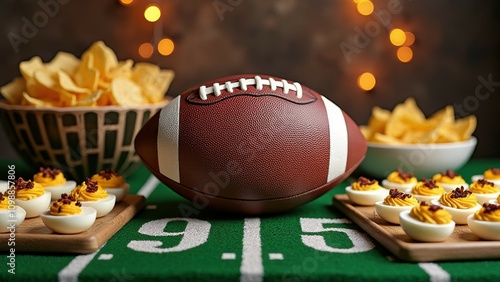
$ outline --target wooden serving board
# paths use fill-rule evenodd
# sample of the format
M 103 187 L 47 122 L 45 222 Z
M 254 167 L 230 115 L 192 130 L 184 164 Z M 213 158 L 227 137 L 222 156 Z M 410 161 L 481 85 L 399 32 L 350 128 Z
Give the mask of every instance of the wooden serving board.
M 104 217 L 98 218 L 94 224 L 88 230 L 81 233 L 69 235 L 54 233 L 44 225 L 40 217 L 27 219 L 16 229 L 15 236 L 15 248 L 16 252 L 36 252 L 59 253 L 90 253 L 97 250 L 110 238 L 119 230 L 139 211 L 145 206 L 145 197 L 137 195 L 128 195 L 114 207 L 112 211 Z M 10 249 L 7 241 L 10 237 L 10 233 L 0 233 L 0 251 L 6 251 Z
M 480 239 L 471 232 L 467 225 L 456 225 L 454 231 L 450 237 L 443 242 L 435 243 L 426 243 L 413 240 L 409 238 L 400 226 L 389 223 L 379 217 L 375 210 L 374 206 L 358 206 L 349 201 L 348 196 L 344 194 L 334 195 L 333 202 L 334 206 L 344 213 L 344 214 L 386 248 L 394 255 L 401 260 L 418 262 L 427 261 L 462 260 L 495 259 L 500 258 L 500 241 L 485 241 Z

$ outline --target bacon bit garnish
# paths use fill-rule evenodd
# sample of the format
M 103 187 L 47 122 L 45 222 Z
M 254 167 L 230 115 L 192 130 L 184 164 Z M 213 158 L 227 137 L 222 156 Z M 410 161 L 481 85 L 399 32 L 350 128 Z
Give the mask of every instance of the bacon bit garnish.
M 106 179 L 106 180 L 110 180 L 112 176 L 118 176 L 120 175 L 113 170 L 115 169 L 108 169 L 100 171 L 98 175 Z
M 451 192 L 451 198 L 465 198 L 469 196 L 469 195 L 473 193 L 471 191 L 466 189 L 462 186 L 459 188 L 457 188 Z
M 91 180 L 91 179 L 87 177 L 85 181 L 86 187 L 87 185 L 86 191 L 92 193 L 96 192 L 98 189 L 98 183 L 96 180 L 95 182 Z
M 403 199 L 403 200 L 407 198 L 411 198 L 412 196 L 411 194 L 407 194 L 403 192 L 401 192 L 396 189 L 390 189 L 389 194 L 392 198 Z
M 411 173 L 407 173 L 401 170 L 402 169 L 397 169 L 398 176 L 402 179 L 406 181 L 406 180 L 410 179 L 415 176 Z
M 491 168 L 489 169 L 493 172 L 492 173 L 496 175 L 500 175 L 500 168 Z
M 19 177 L 15 184 L 15 189 L 19 190 L 22 189 L 30 189 L 34 188 L 34 184 L 31 180 L 25 181 L 24 180 L 22 177 Z
M 49 167 L 46 168 L 40 167 L 39 172 L 41 172 L 43 177 L 45 178 L 50 177 L 53 179 L 55 179 L 55 177 L 62 171 L 59 169 L 53 169 Z
M 477 182 L 477 184 L 481 186 L 482 187 L 486 186 L 484 185 L 490 186 L 494 186 L 494 183 L 492 182 L 490 182 L 484 179 L 479 179 Z
M 446 176 L 450 178 L 454 178 L 460 175 L 458 174 L 457 173 L 453 171 L 448 169 L 445 173 L 442 173 L 443 176 Z
M 359 177 L 358 182 L 361 183 L 359 184 L 364 186 L 367 185 L 372 185 L 376 183 L 378 181 L 374 180 L 371 180 L 367 178 L 363 177 Z
M 488 203 L 484 203 L 483 206 L 485 214 L 486 213 L 492 213 L 496 211 L 496 210 L 500 210 L 500 205 L 497 205 Z
M 428 181 L 426 178 L 422 178 L 422 183 L 423 181 L 424 186 L 431 189 L 438 188 L 438 187 L 435 180 L 429 179 Z

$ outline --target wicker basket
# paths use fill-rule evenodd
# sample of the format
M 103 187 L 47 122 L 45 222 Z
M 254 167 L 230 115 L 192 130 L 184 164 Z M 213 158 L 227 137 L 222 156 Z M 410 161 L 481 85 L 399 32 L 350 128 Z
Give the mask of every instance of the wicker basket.
M 140 164 L 140 160 L 134 149 L 134 138 L 145 122 L 159 110 L 167 104 L 168 100 L 157 104 L 132 107 L 109 106 L 101 107 L 54 108 L 38 108 L 27 106 L 9 105 L 4 101 L 0 101 L 0 117 L 10 142 L 27 163 L 32 165 L 35 169 L 41 166 L 50 166 L 62 169 L 68 179 L 80 181 L 104 168 L 113 168 L 125 177 L 134 171 Z

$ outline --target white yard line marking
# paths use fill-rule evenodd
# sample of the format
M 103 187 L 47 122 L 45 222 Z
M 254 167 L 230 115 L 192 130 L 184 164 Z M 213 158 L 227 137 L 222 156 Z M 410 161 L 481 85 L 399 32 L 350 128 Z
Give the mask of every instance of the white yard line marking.
M 111 260 L 113 258 L 113 254 L 100 254 L 100 257 L 99 255 L 98 260 Z
M 63 282 L 74 282 L 78 281 L 78 276 L 83 270 L 93 259 L 100 250 L 105 244 L 95 252 L 85 255 L 81 255 L 77 256 L 64 268 L 58 273 L 58 281 Z
M 221 259 L 224 260 L 235 260 L 236 258 L 236 254 L 234 253 L 223 253 Z
M 240 281 L 248 282 L 261 282 L 263 279 L 263 275 L 264 271 L 263 267 L 262 256 L 261 237 L 260 232 L 260 218 L 246 218 L 244 222 L 243 247 L 242 257 L 242 261 L 240 269 Z
M 100 250 L 106 243 L 96 251 L 90 254 L 77 256 L 65 267 L 58 273 L 58 281 L 63 282 L 74 282 L 78 281 L 78 276 L 89 263 L 93 260 L 96 255 Z M 137 194 L 142 195 L 147 198 L 154 190 L 160 182 L 155 176 L 151 175 L 148 179 L 140 189 Z
M 151 175 L 146 182 L 137 193 L 139 195 L 141 195 L 147 198 L 149 197 L 149 196 L 154 190 L 160 182 L 154 175 Z
M 157 209 L 157 205 L 148 205 L 147 204 L 146 209 L 151 210 L 156 210 Z
M 284 258 L 283 254 L 281 253 L 269 253 L 269 259 L 272 260 L 283 260 Z
M 451 279 L 450 274 L 443 269 L 438 265 L 434 263 L 418 263 L 419 267 L 421 268 L 428 274 L 430 278 L 429 282 L 447 282 L 451 281 Z

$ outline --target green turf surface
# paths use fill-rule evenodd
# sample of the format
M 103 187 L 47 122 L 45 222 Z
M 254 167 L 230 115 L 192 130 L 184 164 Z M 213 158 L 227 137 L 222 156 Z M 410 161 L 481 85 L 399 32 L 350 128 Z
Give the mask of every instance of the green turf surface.
M 193 207 L 191 203 L 177 195 L 162 184 L 158 184 L 147 200 L 148 207 L 143 210 L 108 241 L 98 252 L 88 255 L 33 254 L 16 253 L 16 275 L 8 273 L 7 254 L 2 255 L 0 270 L 0 281 L 44 280 L 81 281 L 128 281 L 149 279 L 171 281 L 322 281 L 345 280 L 396 281 L 428 281 L 432 278 L 436 281 L 470 281 L 474 279 L 486 279 L 497 282 L 500 278 L 500 260 L 426 263 L 411 263 L 398 261 L 383 247 L 376 242 L 331 205 L 332 194 L 345 192 L 346 181 L 317 200 L 287 213 L 257 218 L 239 217 L 204 209 L 186 219 L 186 207 Z M 490 167 L 500 167 L 500 160 L 473 160 L 459 171 L 468 181 L 473 174 L 478 174 Z M 127 180 L 131 185 L 131 193 L 137 193 L 150 177 L 150 173 L 142 166 L 136 173 Z M 21 163 L 15 162 L 19 176 L 30 177 L 33 173 Z M 6 174 L 8 161 L 0 161 L 1 173 Z

